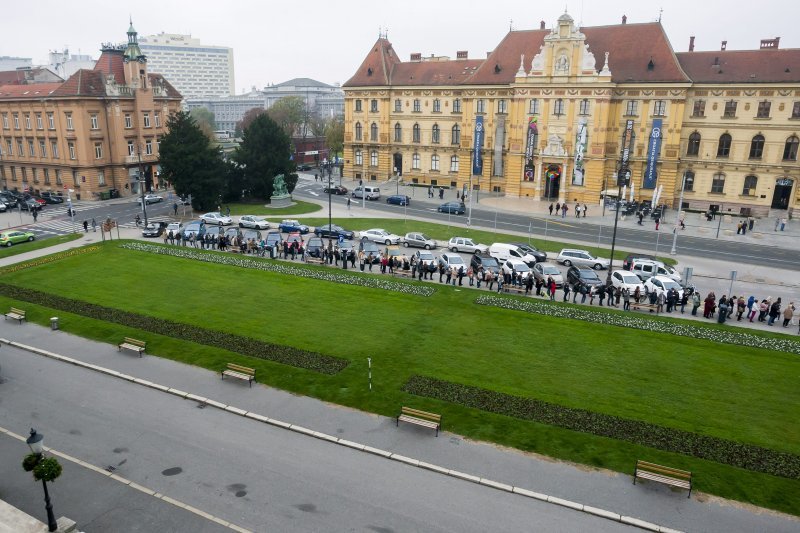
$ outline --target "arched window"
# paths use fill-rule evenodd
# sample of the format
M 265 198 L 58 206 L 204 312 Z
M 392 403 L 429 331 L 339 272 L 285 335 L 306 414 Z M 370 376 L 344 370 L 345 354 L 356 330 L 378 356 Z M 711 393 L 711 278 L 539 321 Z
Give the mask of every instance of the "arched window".
M 689 139 L 686 156 L 697 156 L 699 155 L 701 136 L 698 132 L 693 132 L 689 137 Z
M 375 142 L 379 141 L 378 140 L 378 128 L 377 123 L 373 122 L 370 127 L 370 141 Z
M 412 156 L 412 169 L 420 170 L 420 157 L 419 153 L 414 153 Z
M 374 167 L 379 165 L 378 164 L 378 154 L 377 150 L 373 150 L 370 154 L 370 165 Z
M 727 157 L 730 155 L 730 151 L 732 139 L 729 134 L 726 133 L 720 136 L 719 141 L 717 153 L 717 157 Z
M 450 172 L 458 172 L 459 168 L 459 158 L 457 155 L 453 155 L 450 159 Z
M 783 157 L 783 160 L 793 161 L 797 161 L 798 149 L 800 145 L 800 139 L 796 136 L 791 136 L 786 140 Z
M 356 150 L 355 153 L 355 164 L 358 165 L 363 165 L 363 154 L 361 150 Z
M 460 143 L 460 128 L 458 124 L 457 124 L 452 127 L 451 134 L 451 144 L 455 145 L 459 145 Z
M 564 103 L 563 99 L 557 99 L 554 101 L 553 110 L 553 114 L 557 116 L 565 115 L 564 114 Z
M 394 127 L 394 141 L 397 142 L 401 142 L 402 140 L 402 128 L 400 124 L 401 123 L 396 123 Z
M 420 142 L 420 127 L 418 123 L 413 124 L 412 133 L 412 138 L 413 142 L 418 143 Z
M 755 191 L 757 186 L 758 180 L 757 176 L 749 175 L 744 178 L 744 183 L 742 193 L 743 196 L 751 196 L 755 195 Z
M 432 128 L 432 137 L 431 142 L 437 144 L 440 142 L 440 129 L 438 125 L 439 124 L 434 124 Z
M 440 159 L 438 155 L 434 154 L 431 158 L 431 170 L 434 171 L 439 171 L 439 165 Z
M 362 126 L 360 122 L 356 122 L 355 127 L 355 140 L 359 141 L 362 140 Z
M 688 170 L 685 172 L 685 176 L 684 187 L 685 191 L 693 191 L 695 176 L 694 172 Z
M 757 134 L 752 138 L 749 156 L 750 159 L 758 159 L 762 158 L 765 139 L 763 135 Z
M 718 173 L 713 176 L 712 182 L 711 193 L 717 193 L 721 194 L 724 192 L 725 180 L 725 175 L 721 173 Z

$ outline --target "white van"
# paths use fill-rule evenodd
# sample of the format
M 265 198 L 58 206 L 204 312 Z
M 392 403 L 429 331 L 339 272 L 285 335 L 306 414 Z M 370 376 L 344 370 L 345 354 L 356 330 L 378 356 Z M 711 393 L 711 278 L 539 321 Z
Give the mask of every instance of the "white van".
M 488 254 L 493 257 L 501 264 L 505 263 L 508 259 L 516 259 L 522 261 L 530 267 L 536 264 L 536 258 L 529 254 L 519 247 L 515 245 L 504 243 L 494 243 L 490 246 Z
M 380 198 L 380 188 L 373 186 L 359 186 L 354 189 L 352 193 L 352 197 L 359 198 L 366 197 L 367 200 L 376 200 Z
M 676 270 L 659 261 L 651 260 L 642 259 L 634 261 L 631 268 L 631 272 L 638 276 L 643 282 L 654 276 L 665 276 L 670 278 L 677 282 L 681 282 L 681 276 Z

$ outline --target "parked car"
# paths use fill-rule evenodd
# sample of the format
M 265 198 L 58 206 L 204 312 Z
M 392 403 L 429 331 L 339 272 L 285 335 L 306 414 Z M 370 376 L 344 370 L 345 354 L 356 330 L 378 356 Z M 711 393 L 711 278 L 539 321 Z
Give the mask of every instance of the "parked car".
M 246 242 L 252 239 L 257 243 L 261 242 L 262 236 L 261 232 L 255 229 L 245 229 L 242 233 L 242 237 Z
M 380 198 L 380 188 L 373 186 L 357 186 L 353 191 L 351 195 L 355 198 L 360 198 L 364 197 L 368 200 L 376 200 Z
M 547 253 L 538 249 L 534 245 L 527 243 L 513 242 L 509 244 L 516 246 L 527 254 L 533 257 L 537 263 L 547 261 Z
M 466 271 L 466 266 L 461 256 L 456 253 L 443 253 L 439 258 L 438 263 L 446 268 L 450 268 L 455 267 L 456 269 L 464 267 Z
M 239 218 L 238 224 L 240 228 L 266 229 L 270 229 L 270 223 L 262 216 L 254 215 L 244 215 Z
M 505 274 L 509 274 L 513 275 L 520 274 L 522 275 L 522 279 L 525 280 L 531 275 L 531 271 L 527 264 L 521 260 L 512 258 L 505 261 L 502 266 L 502 272 Z
M 291 219 L 284 219 L 279 225 L 279 229 L 281 232 L 288 233 L 297 232 L 301 234 L 305 234 L 309 233 L 309 227 L 301 223 L 297 220 Z
M 142 237 L 157 237 L 162 235 L 165 231 L 167 226 L 167 222 L 149 222 L 146 227 L 142 231 Z
M 471 238 L 457 237 L 452 237 L 448 242 L 447 248 L 455 252 L 458 251 L 470 253 L 487 253 L 489 248 L 487 245 L 474 242 Z
M 475 272 L 481 267 L 483 267 L 484 271 L 490 271 L 495 275 L 500 272 L 500 263 L 493 257 L 484 253 L 477 252 L 470 258 L 470 264 Z
M 8 209 L 6 203 L 0 200 L 0 212 L 6 212 Z
M 323 249 L 326 247 L 322 239 L 318 237 L 311 237 L 308 241 L 306 248 L 306 254 L 311 257 L 322 258 Z
M 148 205 L 153 203 L 157 203 L 163 201 L 163 197 L 153 194 L 148 194 L 144 196 L 144 198 L 145 204 Z M 138 197 L 137 200 L 137 204 L 138 202 L 141 206 L 142 201 L 142 197 Z
M 312 170 L 313 167 L 311 165 L 307 164 L 300 164 L 298 165 L 297 166 L 297 170 L 300 171 L 308 171 Z
M 537 261 L 536 257 L 527 253 L 527 252 L 515 244 L 501 243 L 494 243 L 488 248 L 488 253 L 497 259 L 501 263 L 508 259 L 519 259 L 532 267 Z
M 379 243 L 382 243 L 386 245 L 394 244 L 398 244 L 401 238 L 397 235 L 390 233 L 384 229 L 380 228 L 373 228 L 360 232 L 360 238 L 363 240 L 368 240 Z
M 268 232 L 265 238 L 265 244 L 267 248 L 271 248 L 277 245 L 281 240 L 281 233 L 272 231 Z
M 3 246 L 10 247 L 14 244 L 31 241 L 35 240 L 35 234 L 31 232 L 26 232 L 15 230 L 9 230 L 0 232 L 0 245 Z
M 387 197 L 386 202 L 388 204 L 398 205 L 402 206 L 406 206 L 410 205 L 411 198 L 406 195 L 392 195 Z
M 233 223 L 231 217 L 225 216 L 218 212 L 209 212 L 211 213 L 206 213 L 200 216 L 200 219 L 207 224 L 222 225 L 229 225 Z
M 224 235 L 228 240 L 229 242 L 233 243 L 235 239 L 236 239 L 242 236 L 241 230 L 237 227 L 233 227 L 225 229 Z
M 206 224 L 202 221 L 192 221 L 185 226 L 183 230 L 183 240 L 188 240 L 191 235 L 195 235 L 197 239 L 198 237 L 204 237 L 206 230 Z
M 548 277 L 551 277 L 555 282 L 558 289 L 564 286 L 564 278 L 559 268 L 551 264 L 542 262 L 542 263 L 537 262 L 532 268 L 534 278 L 543 282 L 546 282 Z
M 666 265 L 660 261 L 641 259 L 636 258 L 632 263 L 631 272 L 639 277 L 643 282 L 653 276 L 665 276 L 669 277 L 675 281 L 680 283 L 681 279 L 680 274 L 671 267 Z
M 466 213 L 466 208 L 464 204 L 460 202 L 447 202 L 440 205 L 437 209 L 438 212 L 454 214 L 462 215 Z
M 567 272 L 567 282 L 571 284 L 574 291 L 580 291 L 581 287 L 585 286 L 587 290 L 592 286 L 601 286 L 605 284 L 592 269 L 583 267 L 574 266 L 570 266 Z
M 372 263 L 375 264 L 380 263 L 381 251 L 380 247 L 374 242 L 367 240 L 362 240 L 359 244 L 359 251 L 363 251 L 366 259 L 371 253 L 373 257 Z
M 48 191 L 43 191 L 40 196 L 44 199 L 46 203 L 51 204 L 56 204 L 63 203 L 64 201 L 63 197 L 52 192 Z
M 183 224 L 180 222 L 173 222 L 168 224 L 164 231 L 167 233 L 172 232 L 174 236 L 178 236 L 182 234 L 183 230 Z
M 326 194 L 330 193 L 337 195 L 345 195 L 348 193 L 348 189 L 344 186 L 338 185 L 339 186 L 328 187 L 324 187 L 323 192 Z
M 624 270 L 631 271 L 633 262 L 636 259 L 640 259 L 655 260 L 655 257 L 645 254 L 630 254 L 623 260 L 622 267 Z
M 438 248 L 438 243 L 423 233 L 410 232 L 406 234 L 402 241 L 404 246 L 409 247 L 414 247 L 423 248 L 427 250 Z
M 341 236 L 345 239 L 352 240 L 355 235 L 353 231 L 347 230 L 335 224 L 327 224 L 315 228 L 314 234 L 319 237 L 333 237 L 337 238 Z
M 592 255 L 586 250 L 572 249 L 562 249 L 557 258 L 557 262 L 566 266 L 576 265 L 579 266 L 585 266 L 597 270 L 601 270 L 609 267 L 610 262 L 608 259 L 596 257 Z
M 425 250 L 420 250 L 414 253 L 418 260 L 423 261 L 427 263 L 435 262 L 435 257 L 433 253 L 429 251 Z
M 623 270 L 617 270 L 612 273 L 611 280 L 613 286 L 621 289 L 626 288 L 633 294 L 638 286 L 641 293 L 644 293 L 644 286 L 638 276 L 630 272 Z
M 218 238 L 225 235 L 225 230 L 224 226 L 219 226 L 211 225 L 209 226 L 205 226 L 205 234 L 211 236 Z
M 4 191 L 0 193 L 0 200 L 9 208 L 13 208 L 17 206 L 19 200 L 16 196 L 10 193 L 10 191 Z
M 656 295 L 664 293 L 674 288 L 678 293 L 679 301 L 683 294 L 683 287 L 673 279 L 666 276 L 654 276 L 645 281 L 644 284 L 645 290 L 649 293 L 655 292 Z
M 25 194 L 24 197 L 27 201 L 27 199 L 31 199 L 38 203 L 40 207 L 44 207 L 47 203 L 44 199 L 38 196 L 27 194 Z
M 30 196 L 29 198 L 21 200 L 18 205 L 20 206 L 22 210 L 30 211 L 32 209 L 42 209 L 44 206 L 31 197 Z

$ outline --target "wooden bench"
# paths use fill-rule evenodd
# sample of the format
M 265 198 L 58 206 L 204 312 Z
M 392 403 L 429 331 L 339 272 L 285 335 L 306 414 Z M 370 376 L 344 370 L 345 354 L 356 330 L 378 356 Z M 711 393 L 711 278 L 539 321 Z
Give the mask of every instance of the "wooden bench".
M 232 377 L 247 381 L 252 388 L 252 382 L 256 380 L 256 370 L 253 368 L 246 367 L 232 363 L 228 363 L 226 369 L 221 372 L 221 380 L 226 376 Z
M 323 265 L 324 263 L 323 259 L 319 257 L 315 257 L 307 255 L 306 256 L 306 263 Z
M 688 497 L 691 497 L 692 485 L 692 472 L 681 470 L 639 460 L 637 460 L 633 480 L 635 486 L 637 478 L 654 481 L 679 488 L 688 489 L 689 493 Z
M 647 309 L 654 313 L 659 314 L 658 308 L 658 304 L 652 304 L 646 301 L 645 302 L 637 303 L 631 300 L 630 304 L 631 310 L 640 310 Z
M 145 350 L 147 342 L 127 337 L 125 337 L 123 341 L 118 346 L 118 351 L 124 348 L 138 353 L 141 358 L 142 354 Z
M 506 292 L 510 293 L 514 292 L 515 293 L 524 295 L 525 293 L 525 286 L 515 285 L 503 285 L 503 291 Z
M 396 426 L 399 426 L 399 422 L 402 421 L 407 422 L 425 427 L 431 428 L 436 430 L 437 438 L 441 424 L 441 415 L 436 414 L 415 409 L 403 406 L 401 408 L 401 412 L 397 417 Z
M 394 270 L 393 268 L 393 275 L 396 276 L 408 277 L 412 277 L 412 270 L 409 269 L 407 270 L 395 268 Z
M 9 318 L 18 320 L 21 324 L 26 318 L 26 311 L 18 308 L 11 307 L 9 312 L 5 314 L 5 319 Z

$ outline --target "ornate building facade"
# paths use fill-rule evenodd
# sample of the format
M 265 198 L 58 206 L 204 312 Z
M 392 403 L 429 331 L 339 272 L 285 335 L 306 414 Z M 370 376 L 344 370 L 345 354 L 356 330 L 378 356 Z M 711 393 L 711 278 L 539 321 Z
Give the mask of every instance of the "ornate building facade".
M 577 28 L 569 14 L 563 14 L 554 28 L 510 32 L 485 59 L 469 59 L 467 52 L 458 52 L 456 59 L 412 54 L 409 62 L 400 60 L 387 38 L 381 36 L 345 87 L 345 175 L 367 180 L 402 179 L 406 182 L 464 188 L 548 201 L 597 202 L 603 193 L 617 194 L 617 176 L 623 148 L 629 147 L 626 195 L 649 200 L 660 190 L 660 201 L 676 208 L 684 182 L 684 208 L 702 210 L 714 205 L 727 212 L 765 216 L 771 209 L 790 210 L 798 203 L 797 129 L 800 124 L 800 50 L 779 50 L 776 40 L 763 41 L 759 50 L 674 53 L 660 23 L 630 24 Z M 627 128 L 634 140 L 623 147 L 623 135 Z
M 101 55 L 94 68 L 79 70 L 65 81 L 38 83 L 28 81 L 0 86 L 0 181 L 4 189 L 60 192 L 68 188 L 74 190 L 78 198 L 89 200 L 110 197 L 112 189 L 121 196 L 138 193 L 141 177 L 147 189 L 158 185 L 158 148 L 160 137 L 165 134 L 168 117 L 179 110 L 182 97 L 161 75 L 148 73 L 146 58 L 138 47 L 136 31 L 131 26 L 128 32 L 128 42 L 123 45 L 103 45 Z

